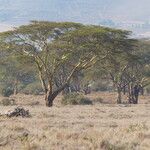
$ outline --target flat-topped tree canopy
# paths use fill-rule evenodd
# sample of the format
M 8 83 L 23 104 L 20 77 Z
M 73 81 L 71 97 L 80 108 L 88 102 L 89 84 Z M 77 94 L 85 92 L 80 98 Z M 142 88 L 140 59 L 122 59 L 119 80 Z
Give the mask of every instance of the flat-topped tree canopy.
M 31 21 L 30 24 L 19 26 L 21 27 L 14 28 L 14 30 L 9 31 L 1 33 L 0 34 L 1 35 L 7 37 L 7 39 L 9 42 L 13 42 L 16 44 L 21 45 L 32 46 L 36 48 L 36 49 L 43 50 L 44 46 L 51 42 L 53 40 L 57 38 L 61 35 L 71 30 L 74 30 L 79 28 L 83 26 L 82 24 L 70 22 L 60 22 L 62 23 L 56 22 L 38 21 Z
M 131 32 L 130 31 L 115 29 L 108 28 L 106 27 L 92 25 L 88 25 L 82 27 L 77 30 L 74 30 L 67 33 L 60 37 L 62 41 L 65 41 L 69 42 L 70 45 L 74 45 L 75 52 L 78 54 L 78 58 L 81 53 L 91 53 L 98 56 L 101 60 L 101 58 L 106 58 L 106 56 L 112 56 L 115 54 L 125 53 L 129 53 L 134 50 L 133 49 L 133 48 L 136 44 L 137 40 L 129 38 L 131 34 Z M 79 49 L 79 53 L 78 51 Z
M 48 38 L 52 36 L 53 38 L 53 36 L 61 34 L 65 32 L 73 29 L 77 29 L 81 27 L 82 25 L 78 23 L 68 22 L 55 22 L 39 21 L 31 21 L 31 23 L 27 25 L 23 25 L 18 28 L 16 28 L 15 32 L 19 33 L 20 34 L 29 34 L 34 36 L 32 37 L 36 36 L 40 38 L 40 35 L 42 35 L 41 40 L 43 36 L 44 36 Z

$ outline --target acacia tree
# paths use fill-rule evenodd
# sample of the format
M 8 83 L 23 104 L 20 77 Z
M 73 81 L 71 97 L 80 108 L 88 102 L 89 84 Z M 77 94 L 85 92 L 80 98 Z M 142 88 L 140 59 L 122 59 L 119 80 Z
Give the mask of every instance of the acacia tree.
M 139 93 L 144 94 L 144 88 L 150 84 L 150 77 L 148 73 L 150 68 L 150 62 L 149 47 L 149 43 L 148 43 L 144 41 L 138 41 L 138 46 L 136 51 L 135 52 L 135 53 L 138 57 L 139 58 L 135 61 L 129 62 L 130 66 L 126 71 L 125 76 L 126 80 L 130 81 L 128 82 L 128 98 L 130 103 L 134 103 L 137 104 L 138 102 Z
M 118 94 L 117 103 L 121 103 L 122 101 L 122 93 L 127 94 L 129 103 L 133 103 L 136 104 L 138 103 L 138 98 L 140 91 L 141 90 L 150 83 L 149 81 L 149 77 L 146 75 L 149 69 L 149 50 L 146 50 L 145 47 L 145 42 L 142 46 L 143 48 L 139 47 L 139 41 L 130 39 L 126 39 L 124 42 L 124 44 L 121 44 L 121 50 L 122 52 L 117 54 L 117 53 L 112 57 L 106 61 L 104 66 L 104 70 L 108 70 L 107 71 L 110 76 L 110 78 L 113 82 Z M 120 45 L 119 43 L 118 46 Z
M 110 80 L 111 80 L 117 93 L 117 103 L 122 103 L 122 93 L 124 88 L 128 83 L 129 81 L 125 79 L 124 75 L 127 69 L 130 65 L 129 66 L 129 62 L 132 62 L 136 60 L 136 58 L 133 53 L 135 45 L 136 45 L 136 40 L 132 39 L 129 38 L 130 32 L 126 31 L 116 30 L 111 36 L 110 40 L 108 40 L 112 42 L 107 42 L 106 49 L 111 52 L 104 60 L 99 59 L 97 66 L 99 66 L 104 73 L 105 71 L 105 75 L 103 78 Z M 100 73 L 101 75 L 101 72 Z
M 19 91 L 19 87 L 17 86 L 22 86 L 22 87 L 30 83 L 34 80 L 35 76 L 35 73 L 34 68 L 32 65 L 32 61 L 30 61 L 30 59 L 22 57 L 19 56 L 21 55 L 14 54 L 13 51 L 6 50 L 6 45 L 2 45 L 5 43 L 1 43 L 0 52 L 0 80 L 2 87 L 2 89 L 7 90 L 8 87 L 12 93 L 12 94 L 16 95 Z
M 145 80 L 146 82 L 144 75 L 144 68 L 143 68 L 144 66 L 137 61 L 138 62 L 130 63 L 129 62 L 129 67 L 125 70 L 124 75 L 124 79 L 126 82 L 127 83 L 125 87 L 128 98 L 129 103 L 137 104 L 138 103 L 138 99 L 140 92 L 142 89 L 142 83 L 144 87 Z
M 126 75 L 130 73 L 128 72 L 131 67 L 130 63 L 128 63 L 133 61 L 133 57 L 123 52 L 122 54 L 119 54 L 119 56 L 115 56 L 109 60 L 108 66 L 106 65 L 109 69 L 108 68 L 108 72 L 109 76 L 114 85 L 115 90 L 116 88 L 117 94 L 117 102 L 118 104 L 122 103 L 122 93 L 126 94 L 125 93 L 126 86 L 130 84 L 131 82 L 131 81 L 128 75 Z
M 83 54 L 83 50 L 80 54 L 80 49 L 76 49 L 76 46 L 72 45 L 72 43 L 69 43 L 68 38 L 64 41 L 58 39 L 65 34 L 81 28 L 83 25 L 75 23 L 64 23 L 46 22 L 42 22 L 32 21 L 30 25 L 21 26 L 12 31 L 6 32 L 1 34 L 4 39 L 5 43 L 9 45 L 9 49 L 11 49 L 21 55 L 32 59 L 34 65 L 36 65 L 41 83 L 44 91 L 45 91 L 45 96 L 46 106 L 51 107 L 53 104 L 53 102 L 57 95 L 63 90 L 64 90 L 70 81 L 74 73 L 89 66 L 94 61 L 95 57 L 92 55 L 86 56 L 87 52 Z
M 3 58 L 1 58 L 0 65 L 1 70 L 0 73 L 0 80 L 4 90 L 10 89 L 13 93 L 15 96 L 19 91 L 19 86 L 24 86 L 32 82 L 34 82 L 33 81 L 35 77 L 35 73 L 34 69 L 32 65 L 32 62 L 29 62 L 31 61 L 23 58 L 20 59 L 20 55 L 19 58 L 15 55 L 15 57 L 12 53 L 11 56 L 7 51 L 4 56 L 3 54 Z

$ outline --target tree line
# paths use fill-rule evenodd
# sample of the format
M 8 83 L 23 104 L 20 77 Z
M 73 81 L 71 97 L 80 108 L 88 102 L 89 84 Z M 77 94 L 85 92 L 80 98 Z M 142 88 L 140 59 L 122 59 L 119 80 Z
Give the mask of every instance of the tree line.
M 31 23 L 27 25 L 23 25 L 10 31 L 0 33 L 0 77 L 1 85 L 9 87 L 11 86 L 15 95 L 18 91 L 18 85 L 23 87 L 30 84 L 39 82 L 45 95 L 45 102 L 46 106 L 51 107 L 56 97 L 62 92 L 65 94 L 72 91 L 81 91 L 81 86 L 86 94 L 90 85 L 99 81 L 102 82 L 107 81 L 108 83 L 112 83 L 112 87 L 118 94 L 117 99 L 117 103 L 122 103 L 122 94 L 128 94 L 128 103 L 138 103 L 138 99 L 139 93 L 143 91 L 145 87 L 149 86 L 150 82 L 150 42 L 145 40 L 139 40 L 131 38 L 131 32 L 124 30 L 115 29 L 93 25 L 85 25 L 78 23 L 66 22 L 31 21 Z

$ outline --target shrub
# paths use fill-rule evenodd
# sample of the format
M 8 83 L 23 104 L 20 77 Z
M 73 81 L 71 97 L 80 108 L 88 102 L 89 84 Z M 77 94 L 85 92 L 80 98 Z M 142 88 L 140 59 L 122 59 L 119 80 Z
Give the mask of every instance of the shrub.
M 2 91 L 1 95 L 2 93 L 2 96 L 7 97 L 11 96 L 14 92 L 12 88 L 8 87 L 7 88 L 3 88 Z
M 2 98 L 1 105 L 5 106 L 14 105 L 16 104 L 14 99 L 4 98 L 3 100 Z
M 91 105 L 92 103 L 93 102 L 89 99 L 85 97 L 84 96 L 84 95 L 80 93 L 73 92 L 71 93 L 70 93 L 64 96 L 61 102 L 63 105 Z
M 103 103 L 105 101 L 101 98 L 97 98 L 92 101 L 95 103 Z
M 38 95 L 42 92 L 43 92 L 41 85 L 39 82 L 34 82 L 28 85 L 23 89 L 22 90 L 21 92 L 25 94 L 30 95 L 28 94 Z

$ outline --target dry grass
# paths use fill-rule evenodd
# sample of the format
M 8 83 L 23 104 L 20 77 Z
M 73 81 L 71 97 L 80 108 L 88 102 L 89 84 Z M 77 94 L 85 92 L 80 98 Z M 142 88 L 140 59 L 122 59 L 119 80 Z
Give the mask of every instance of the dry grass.
M 89 106 L 60 106 L 59 102 L 61 97 L 58 98 L 53 108 L 46 108 L 42 99 L 42 96 L 27 96 L 19 95 L 15 97 L 17 105 L 23 105 L 27 109 L 29 109 L 32 116 L 31 118 L 12 118 L 0 117 L 0 150 L 102 150 L 150 150 L 150 97 L 141 97 L 140 105 L 118 105 L 114 104 L 115 100 L 115 95 L 111 93 L 96 93 L 88 96 L 93 99 L 101 97 L 104 103 L 108 102 L 111 104 L 96 104 Z M 3 113 L 14 108 L 16 106 L 0 106 L 0 113 Z M 39 102 L 39 104 L 32 105 L 34 101 Z

